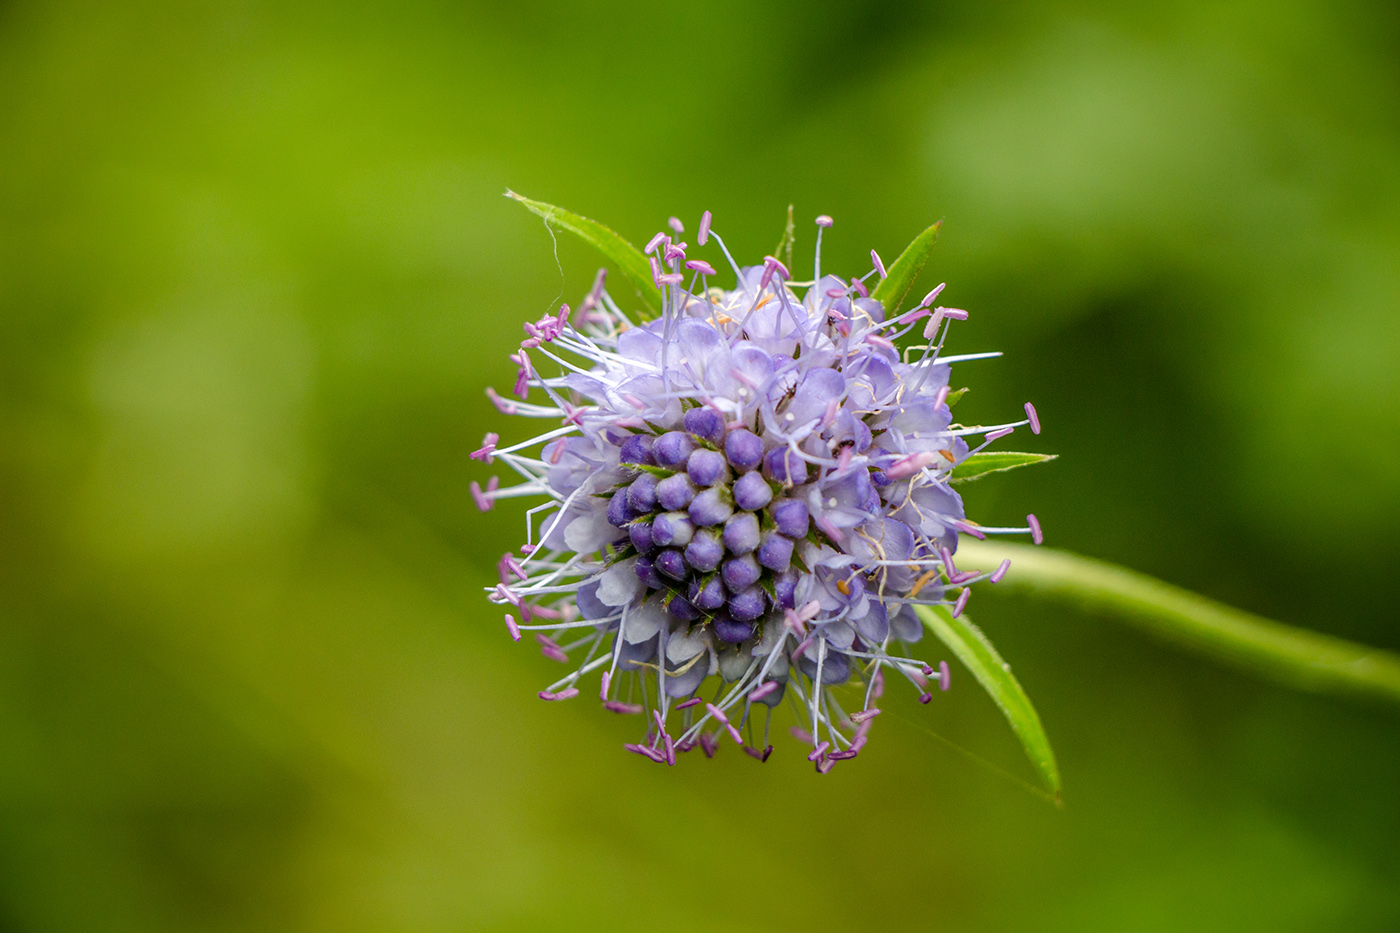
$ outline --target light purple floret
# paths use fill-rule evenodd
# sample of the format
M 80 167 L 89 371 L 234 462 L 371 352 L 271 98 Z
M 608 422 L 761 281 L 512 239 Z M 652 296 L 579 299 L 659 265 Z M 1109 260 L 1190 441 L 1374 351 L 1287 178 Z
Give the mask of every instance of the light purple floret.
M 735 513 L 726 521 L 723 534 L 723 539 L 728 552 L 738 555 L 749 553 L 757 548 L 760 542 L 760 530 L 757 516 L 750 512 Z
M 750 472 L 742 475 L 734 482 L 732 487 L 735 504 L 739 509 L 755 511 L 764 507 L 773 499 L 772 488 L 759 472 Z
M 724 441 L 725 456 L 737 472 L 745 472 L 755 469 L 762 460 L 764 444 L 759 437 L 746 429 L 739 428 L 729 432 Z

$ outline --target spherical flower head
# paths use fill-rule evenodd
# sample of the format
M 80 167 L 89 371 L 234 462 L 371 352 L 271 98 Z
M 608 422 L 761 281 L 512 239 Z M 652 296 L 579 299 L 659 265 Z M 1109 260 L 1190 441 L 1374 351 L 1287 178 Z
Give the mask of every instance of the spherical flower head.
M 626 748 L 661 764 L 697 748 L 709 757 L 728 739 L 759 760 L 767 760 L 773 709 L 786 698 L 800 715 L 793 733 L 811 746 L 809 758 L 823 774 L 864 747 L 888 674 L 909 681 L 927 703 L 934 680 L 946 690 L 948 673 L 910 655 L 923 630 L 912 607 L 943 604 L 959 614 L 980 574 L 957 571 L 958 534 L 1040 530 L 984 528 L 968 521 L 952 473 L 972 452 L 966 439 L 1039 422 L 1032 407 L 1027 421 L 974 429 L 955 424 L 949 404 L 950 357 L 941 353 L 948 329 L 967 312 L 932 306 L 941 285 L 912 311 L 893 318 L 864 285 L 883 265 L 850 282 L 820 272 L 820 236 L 832 219 L 821 217 L 813 281 L 795 284 L 786 266 L 770 256 L 760 265 L 734 269 L 734 288 L 711 287 L 712 265 L 685 257 L 687 246 L 660 232 L 646 248 L 665 308 L 655 320 L 627 314 L 605 289 L 602 272 L 580 307 L 529 324 L 516 361 L 519 402 L 488 393 L 503 413 L 546 421 L 544 434 L 504 447 L 493 433 L 474 458 L 502 462 L 525 480 L 514 487 L 472 488 L 483 508 L 504 496 L 535 496 L 521 557 L 506 555 L 490 599 L 504 607 L 511 636 L 532 630 L 546 656 L 573 669 L 539 694 L 548 701 L 572 698 L 593 674 L 606 710 L 645 716 L 644 737 Z M 705 214 L 699 239 L 724 245 Z M 916 331 L 925 340 L 901 352 L 898 341 Z M 556 376 L 536 369 L 548 360 Z

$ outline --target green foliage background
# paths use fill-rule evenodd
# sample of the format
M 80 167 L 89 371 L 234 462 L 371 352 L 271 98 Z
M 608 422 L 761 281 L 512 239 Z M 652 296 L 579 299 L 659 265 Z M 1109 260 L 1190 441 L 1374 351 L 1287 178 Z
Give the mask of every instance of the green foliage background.
M 964 673 L 927 709 L 899 694 L 859 760 L 819 779 L 790 745 L 763 767 L 733 751 L 667 770 L 620 751 L 637 725 L 578 703 L 538 703 L 553 664 L 510 640 L 478 591 L 519 532 L 519 508 L 476 515 L 465 486 L 487 472 L 466 458 L 486 430 L 519 431 L 487 405 L 482 389 L 507 384 L 520 322 L 583 293 L 597 263 L 581 244 L 551 241 L 539 220 L 500 196 L 506 186 L 597 218 L 641 243 L 673 212 L 692 225 L 707 207 L 737 253 L 756 259 L 776 243 L 788 201 L 797 203 L 801 257 L 817 212 L 835 216 L 824 265 L 861 271 L 872 245 L 889 258 L 932 219 L 946 221 L 928 272 L 972 318 L 955 332 L 959 351 L 1004 348 L 1006 359 L 959 368 L 967 420 L 1001 418 L 1036 400 L 1057 462 L 965 487 L 973 515 L 1001 524 L 1035 509 L 1054 544 L 1121 562 L 1278 619 L 1397 649 L 1400 584 L 1400 25 L 1393 4 L 1316 0 L 1128 5 L 1090 2 L 562 4 L 520 0 L 499 4 L 11 3 L 0 6 L 0 930 L 951 929 L 982 930 L 1393 930 L 1400 926 L 1400 721 L 1392 710 L 1290 693 L 1158 646 L 1103 619 L 979 590 L 973 608 L 1038 705 L 1064 771 L 1066 809 L 1056 810 L 993 768 L 1031 777 L 999 714 Z

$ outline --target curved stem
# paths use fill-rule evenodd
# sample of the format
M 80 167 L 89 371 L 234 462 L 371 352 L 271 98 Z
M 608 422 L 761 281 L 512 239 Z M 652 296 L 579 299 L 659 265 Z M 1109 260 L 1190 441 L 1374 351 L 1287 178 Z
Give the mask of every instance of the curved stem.
M 1120 616 L 1130 624 L 1170 642 L 1290 686 L 1319 692 L 1369 696 L 1400 704 L 1400 655 L 1305 629 L 1296 628 L 1231 607 L 1127 568 L 1063 551 L 1029 546 L 974 541 L 964 537 L 957 553 L 958 565 L 990 571 L 1008 557 L 1013 564 L 1003 583 L 1075 602 Z

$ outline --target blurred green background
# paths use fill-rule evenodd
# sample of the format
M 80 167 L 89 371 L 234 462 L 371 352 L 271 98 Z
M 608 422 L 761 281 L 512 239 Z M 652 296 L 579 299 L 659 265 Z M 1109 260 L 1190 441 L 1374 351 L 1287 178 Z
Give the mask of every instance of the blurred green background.
M 519 507 L 478 516 L 466 488 L 488 471 L 466 457 L 487 430 L 520 433 L 484 401 L 485 386 L 509 384 L 520 322 L 582 295 L 598 262 L 583 246 L 551 240 L 538 220 L 500 196 L 506 186 L 598 218 L 642 243 L 674 212 L 692 226 L 707 207 L 737 253 L 756 260 L 776 243 L 787 203 L 797 204 L 801 258 L 818 212 L 835 215 L 825 266 L 863 272 L 870 246 L 891 257 L 931 219 L 946 220 L 930 273 L 972 317 L 955 331 L 958 351 L 1003 348 L 1006 358 L 959 368 L 967 421 L 1001 419 L 1034 398 L 1057 463 L 966 487 L 971 514 L 997 524 L 1037 511 L 1053 544 L 1120 561 L 1265 615 L 1396 649 L 1400 643 L 1400 12 L 1388 2 L 1013 3 L 484 3 L 0 4 L 0 930 L 748 930 L 834 928 L 1002 930 L 1392 930 L 1400 928 L 1400 722 L 1394 710 L 1288 692 L 1156 645 L 1108 620 L 986 591 L 973 608 L 1037 703 L 1063 765 L 1066 808 L 1056 810 L 995 769 L 1032 779 L 1003 721 L 965 674 L 928 708 L 897 692 L 862 758 L 819 779 L 790 743 L 762 767 L 733 751 L 665 770 L 621 751 L 638 725 L 579 703 L 534 700 L 558 668 L 506 634 L 479 591 L 520 532 Z

